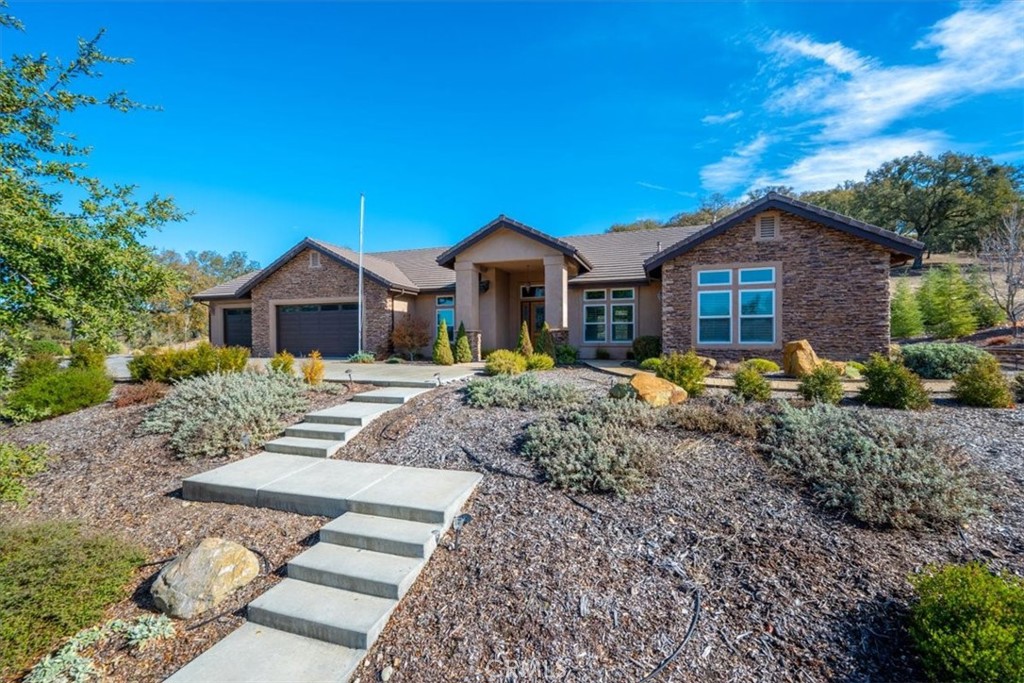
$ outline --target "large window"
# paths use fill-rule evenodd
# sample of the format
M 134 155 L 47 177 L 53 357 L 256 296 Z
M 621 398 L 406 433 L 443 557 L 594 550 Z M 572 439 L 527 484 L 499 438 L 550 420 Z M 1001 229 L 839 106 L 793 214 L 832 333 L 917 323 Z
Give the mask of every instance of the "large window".
M 454 340 L 455 330 L 455 312 L 454 308 L 455 300 L 454 296 L 436 296 L 436 305 L 435 338 L 440 329 L 441 322 L 444 321 L 447 327 L 448 336 L 450 341 Z
M 738 268 L 715 267 L 697 272 L 697 325 L 696 336 L 698 345 L 770 345 L 776 343 L 777 313 L 777 279 L 776 268 L 772 266 Z
M 608 290 L 602 289 L 585 290 L 583 294 L 584 306 L 583 310 L 584 332 L 583 339 L 585 343 L 631 343 L 635 336 L 635 305 L 636 293 L 634 288 L 617 288 Z

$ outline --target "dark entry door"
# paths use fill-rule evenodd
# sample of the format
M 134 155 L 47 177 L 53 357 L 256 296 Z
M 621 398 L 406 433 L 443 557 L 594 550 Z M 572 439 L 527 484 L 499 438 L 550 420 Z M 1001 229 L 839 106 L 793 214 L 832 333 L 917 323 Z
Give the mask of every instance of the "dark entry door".
M 336 357 L 347 356 L 356 353 L 358 344 L 358 306 L 354 303 L 349 304 L 320 304 L 285 306 L 279 306 L 277 310 L 278 342 L 278 350 L 286 350 L 295 355 L 307 355 L 311 351 L 316 350 L 326 357 Z
M 544 301 L 521 301 L 521 322 L 526 321 L 531 337 L 531 341 L 536 341 L 537 337 L 543 326 L 545 320 L 544 315 Z
M 250 308 L 229 308 L 224 310 L 224 323 L 225 345 L 230 346 L 239 346 L 251 348 L 252 344 L 252 317 Z

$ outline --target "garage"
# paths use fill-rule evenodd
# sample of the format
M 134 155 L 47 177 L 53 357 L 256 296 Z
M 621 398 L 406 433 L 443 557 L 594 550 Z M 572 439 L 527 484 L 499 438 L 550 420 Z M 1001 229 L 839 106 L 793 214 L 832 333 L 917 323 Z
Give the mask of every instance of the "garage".
M 225 345 L 252 348 L 252 317 L 251 308 L 226 308 L 224 312 L 224 323 Z
M 277 306 L 277 346 L 279 350 L 285 350 L 297 356 L 304 356 L 317 349 L 324 357 L 335 357 L 348 356 L 357 352 L 358 342 L 358 305 L 354 303 L 338 303 L 334 304 L 313 304 Z

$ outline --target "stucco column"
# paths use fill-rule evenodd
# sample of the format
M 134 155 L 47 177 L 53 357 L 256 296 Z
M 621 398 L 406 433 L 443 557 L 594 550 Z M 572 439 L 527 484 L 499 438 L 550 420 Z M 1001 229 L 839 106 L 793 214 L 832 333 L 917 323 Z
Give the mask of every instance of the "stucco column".
M 567 304 L 568 294 L 568 272 L 562 255 L 544 257 L 545 289 L 545 320 L 551 329 L 561 329 L 568 327 L 568 308 Z
M 456 330 L 461 322 L 467 330 L 480 331 L 479 300 L 479 281 L 478 270 L 473 262 L 455 262 L 456 280 L 455 324 Z

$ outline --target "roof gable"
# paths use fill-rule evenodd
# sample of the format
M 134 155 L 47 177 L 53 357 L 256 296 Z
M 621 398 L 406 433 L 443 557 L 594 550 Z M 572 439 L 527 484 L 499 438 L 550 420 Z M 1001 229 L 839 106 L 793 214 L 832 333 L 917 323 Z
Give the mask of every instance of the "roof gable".
M 579 251 L 575 246 L 563 240 L 553 237 L 524 224 L 509 218 L 502 214 L 472 234 L 438 256 L 436 260 L 439 265 L 446 268 L 453 268 L 457 256 L 472 246 L 503 228 L 533 240 L 558 251 L 577 262 L 581 272 L 589 271 L 592 267 L 590 263 Z

